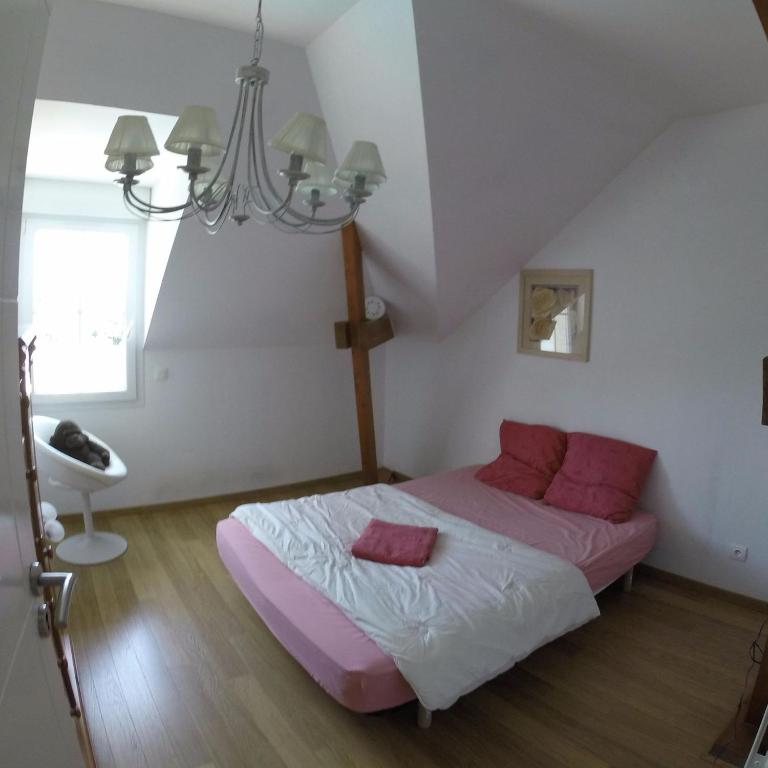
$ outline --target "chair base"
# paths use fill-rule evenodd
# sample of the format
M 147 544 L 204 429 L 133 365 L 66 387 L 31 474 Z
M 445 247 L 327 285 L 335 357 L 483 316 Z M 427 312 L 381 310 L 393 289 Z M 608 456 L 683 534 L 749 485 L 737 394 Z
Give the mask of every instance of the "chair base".
M 126 551 L 128 544 L 124 538 L 116 534 L 105 532 L 94 532 L 75 535 L 67 538 L 56 547 L 56 554 L 59 559 L 68 563 L 80 565 L 93 565 L 111 561 L 122 555 Z

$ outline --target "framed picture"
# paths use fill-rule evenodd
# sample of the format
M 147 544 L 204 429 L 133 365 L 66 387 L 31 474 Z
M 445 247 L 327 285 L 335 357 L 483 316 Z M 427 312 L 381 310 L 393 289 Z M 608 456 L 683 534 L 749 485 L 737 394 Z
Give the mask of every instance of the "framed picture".
M 589 357 L 593 270 L 564 270 L 554 269 L 550 270 L 522 270 L 520 279 L 518 352 L 556 358 L 586 362 Z

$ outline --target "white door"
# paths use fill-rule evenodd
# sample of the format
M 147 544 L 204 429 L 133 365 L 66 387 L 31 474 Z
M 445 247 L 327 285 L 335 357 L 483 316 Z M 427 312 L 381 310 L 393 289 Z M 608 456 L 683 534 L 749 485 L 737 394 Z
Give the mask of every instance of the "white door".
M 29 564 L 35 559 L 29 509 L 26 499 L 21 442 L 18 385 L 17 322 L 17 282 L 20 220 L 28 137 L 48 16 L 45 0 L 0 0 L 0 764 L 5 768 L 82 768 L 83 761 L 50 638 L 43 638 L 38 634 L 36 612 L 39 599 L 33 596 L 28 583 Z

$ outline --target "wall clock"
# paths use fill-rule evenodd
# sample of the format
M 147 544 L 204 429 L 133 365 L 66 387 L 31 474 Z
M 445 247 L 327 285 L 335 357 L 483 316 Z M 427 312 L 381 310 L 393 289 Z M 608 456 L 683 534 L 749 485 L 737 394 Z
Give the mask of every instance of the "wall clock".
M 365 300 L 365 316 L 368 321 L 377 320 L 383 317 L 386 313 L 386 305 L 383 299 L 377 296 L 368 296 Z

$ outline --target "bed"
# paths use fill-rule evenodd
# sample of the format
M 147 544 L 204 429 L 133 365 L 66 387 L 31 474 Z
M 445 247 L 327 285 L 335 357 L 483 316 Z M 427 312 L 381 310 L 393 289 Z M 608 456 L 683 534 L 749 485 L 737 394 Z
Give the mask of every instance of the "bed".
M 333 602 L 287 567 L 238 520 L 230 517 L 217 525 L 217 543 L 220 556 L 240 589 L 280 643 L 331 696 L 347 708 L 359 712 L 372 712 L 399 706 L 417 697 L 391 658 Z M 397 488 L 455 516 L 573 563 L 584 575 L 594 594 L 631 571 L 647 554 L 655 542 L 657 524 L 653 515 L 637 509 L 629 521 L 618 525 L 581 514 L 568 512 L 488 486 L 475 478 L 475 465 L 402 483 Z M 421 725 L 427 725 L 429 716 L 420 707 Z

